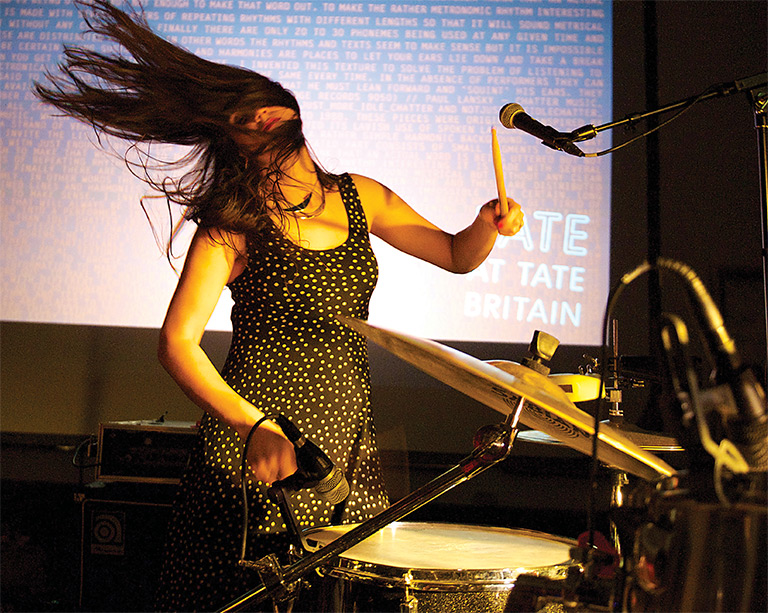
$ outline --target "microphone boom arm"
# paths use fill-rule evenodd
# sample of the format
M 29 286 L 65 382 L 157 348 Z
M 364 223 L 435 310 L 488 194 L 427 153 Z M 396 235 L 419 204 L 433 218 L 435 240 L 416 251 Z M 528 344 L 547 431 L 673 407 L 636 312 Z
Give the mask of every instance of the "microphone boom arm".
M 600 132 L 624 125 L 632 125 L 644 119 L 666 112 L 691 105 L 695 103 L 713 98 L 725 97 L 757 88 L 764 87 L 768 84 L 768 73 L 761 73 L 754 76 L 723 84 L 712 86 L 708 92 L 683 99 L 653 110 L 637 113 L 630 113 L 625 118 L 598 126 L 588 124 L 564 135 L 572 142 L 580 142 L 594 138 Z

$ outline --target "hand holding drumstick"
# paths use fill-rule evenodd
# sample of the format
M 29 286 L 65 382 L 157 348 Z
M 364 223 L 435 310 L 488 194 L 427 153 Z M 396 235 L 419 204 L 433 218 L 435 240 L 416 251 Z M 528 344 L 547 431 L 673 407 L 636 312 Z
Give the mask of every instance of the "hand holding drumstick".
M 510 236 L 514 235 L 522 229 L 524 222 L 524 216 L 519 204 L 512 199 L 507 197 L 504 182 L 501 155 L 499 147 L 495 128 L 492 128 L 492 152 L 498 199 L 496 202 L 496 215 L 494 219 L 495 224 L 499 233 L 503 235 Z

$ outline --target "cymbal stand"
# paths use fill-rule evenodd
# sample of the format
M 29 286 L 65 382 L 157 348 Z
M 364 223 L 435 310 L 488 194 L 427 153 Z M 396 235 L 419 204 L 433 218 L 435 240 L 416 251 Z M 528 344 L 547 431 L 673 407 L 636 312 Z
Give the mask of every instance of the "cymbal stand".
M 621 408 L 622 398 L 622 391 L 620 387 L 619 357 L 618 344 L 618 321 L 614 318 L 611 322 L 611 334 L 612 356 L 610 371 L 611 385 L 606 390 L 610 404 L 609 413 L 609 424 L 618 428 L 623 424 L 624 416 L 623 408 Z M 628 485 L 629 481 L 627 473 L 617 468 L 610 468 L 611 480 L 611 493 L 610 508 L 614 509 L 623 506 L 625 495 L 624 488 Z M 609 522 L 610 539 L 619 556 L 622 554 L 621 541 L 617 526 L 611 518 Z
M 291 594 L 295 583 L 307 573 L 327 563 L 337 556 L 391 523 L 399 520 L 458 485 L 474 477 L 507 457 L 511 450 L 518 431 L 518 423 L 525 401 L 521 396 L 513 410 L 502 424 L 482 427 L 474 436 L 474 451 L 455 466 L 370 519 L 363 522 L 324 547 L 307 555 L 286 568 L 281 568 L 273 554 L 255 564 L 268 567 L 269 571 L 262 574 L 262 584 L 243 594 L 220 609 L 220 613 L 240 610 L 247 604 L 257 604 L 271 597 L 278 599 L 284 594 Z
M 622 391 L 620 387 L 619 359 L 618 342 L 618 321 L 614 318 L 611 322 L 611 333 L 612 359 L 610 367 L 610 372 L 611 384 L 606 390 L 610 404 L 609 413 L 609 423 L 613 426 L 620 427 L 623 422 L 624 413 L 621 407 L 622 399 Z

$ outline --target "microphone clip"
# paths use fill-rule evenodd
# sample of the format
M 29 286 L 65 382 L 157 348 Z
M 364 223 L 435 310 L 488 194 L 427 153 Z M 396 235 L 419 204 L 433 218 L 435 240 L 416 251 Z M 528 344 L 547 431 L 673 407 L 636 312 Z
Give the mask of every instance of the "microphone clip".
M 554 150 L 566 153 L 578 157 L 584 157 L 585 155 L 574 143 L 575 141 L 570 134 L 554 131 L 552 135 L 549 139 L 540 141 L 542 144 Z
M 285 487 L 279 484 L 281 482 L 275 482 L 268 490 L 268 494 L 271 501 L 278 506 L 281 516 L 286 527 L 288 536 L 291 544 L 303 552 L 307 552 L 307 548 L 302 536 L 302 532 L 297 518 L 287 496 Z

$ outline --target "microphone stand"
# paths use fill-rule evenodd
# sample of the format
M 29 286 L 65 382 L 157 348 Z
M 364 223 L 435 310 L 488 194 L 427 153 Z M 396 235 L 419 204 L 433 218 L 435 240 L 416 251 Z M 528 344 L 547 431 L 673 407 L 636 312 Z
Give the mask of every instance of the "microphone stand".
M 401 519 L 457 485 L 474 477 L 507 457 L 518 432 L 517 425 L 525 401 L 521 396 L 515 409 L 502 424 L 481 428 L 475 436 L 475 449 L 455 466 L 370 519 L 363 522 L 324 547 L 300 559 L 285 569 L 281 568 L 272 555 L 264 564 L 269 567 L 269 573 L 262 573 L 262 584 L 238 597 L 221 609 L 219 613 L 241 610 L 248 603 L 258 604 L 270 597 L 279 597 L 283 594 L 291 594 L 293 584 L 307 573 L 319 567 L 391 523 Z
M 759 172 L 761 207 L 762 236 L 763 282 L 765 313 L 766 337 L 768 343 L 768 90 L 763 79 L 763 86 L 755 86 L 749 90 L 749 97 L 754 109 L 755 127 L 757 131 Z M 768 380 L 764 380 L 763 384 L 768 390 Z M 768 378 L 768 360 L 766 366 L 766 375 Z
M 758 159 L 762 232 L 763 293 L 764 297 L 764 320 L 766 335 L 766 369 L 763 382 L 764 388 L 768 390 L 768 73 L 763 72 L 753 76 L 711 87 L 706 93 L 686 98 L 659 108 L 641 113 L 631 113 L 623 119 L 598 126 L 586 125 L 566 134 L 572 142 L 578 142 L 594 138 L 599 132 L 624 125 L 629 126 L 649 117 L 713 98 L 725 97 L 746 91 L 753 107 L 758 140 Z
M 571 141 L 577 142 L 593 139 L 599 132 L 624 125 L 632 125 L 644 119 L 666 112 L 690 105 L 694 103 L 714 98 L 725 97 L 745 91 L 752 92 L 768 86 L 768 73 L 761 73 L 756 75 L 732 82 L 712 86 L 708 92 L 689 97 L 653 110 L 637 113 L 629 113 L 624 119 L 596 126 L 588 124 L 566 134 Z M 762 103 L 765 105 L 765 98 Z

